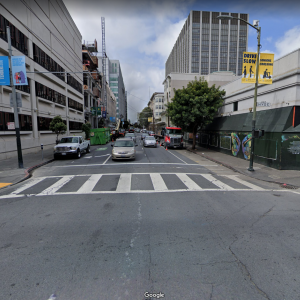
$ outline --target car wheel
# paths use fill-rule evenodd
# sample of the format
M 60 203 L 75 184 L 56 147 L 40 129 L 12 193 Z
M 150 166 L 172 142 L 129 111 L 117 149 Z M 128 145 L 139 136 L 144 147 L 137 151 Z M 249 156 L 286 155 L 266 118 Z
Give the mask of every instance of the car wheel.
M 79 159 L 81 157 L 81 153 L 79 149 L 77 150 L 77 154 L 76 158 Z
M 87 153 L 90 153 L 90 147 L 89 144 L 86 150 Z

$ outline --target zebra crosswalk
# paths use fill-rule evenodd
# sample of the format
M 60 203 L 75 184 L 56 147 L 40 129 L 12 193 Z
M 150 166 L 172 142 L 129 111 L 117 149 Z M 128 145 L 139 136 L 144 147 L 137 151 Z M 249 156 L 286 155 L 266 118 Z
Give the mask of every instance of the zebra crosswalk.
M 31 179 L 21 186 L 9 194 L 0 196 L 0 199 L 28 196 L 68 195 L 69 194 L 87 194 L 116 193 L 143 193 L 164 192 L 187 191 L 266 191 L 264 188 L 244 180 L 237 175 L 230 175 L 214 176 L 210 174 L 188 173 L 117 173 L 109 174 L 91 174 L 75 175 L 53 176 L 48 176 Z

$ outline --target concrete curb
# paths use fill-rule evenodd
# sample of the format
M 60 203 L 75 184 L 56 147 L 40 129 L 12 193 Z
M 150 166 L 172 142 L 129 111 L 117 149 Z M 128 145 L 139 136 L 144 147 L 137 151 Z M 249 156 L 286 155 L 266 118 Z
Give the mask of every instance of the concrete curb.
M 189 148 L 186 148 L 186 150 L 193 153 L 201 156 L 209 160 L 219 164 L 233 171 L 249 177 L 257 179 L 265 182 L 274 183 L 279 185 L 284 188 L 291 189 L 299 189 L 300 187 L 300 186 L 296 186 L 273 180 L 269 180 L 257 178 L 255 176 L 251 176 L 251 174 L 246 173 L 224 163 L 207 156 L 199 153 Z
M 28 179 L 32 176 L 32 172 L 36 169 L 40 167 L 50 163 L 54 161 L 54 159 L 53 159 L 46 161 L 37 165 L 31 167 L 25 170 L 25 177 L 17 182 L 11 184 L 0 189 L 3 190 L 6 188 L 13 186 L 22 182 Z

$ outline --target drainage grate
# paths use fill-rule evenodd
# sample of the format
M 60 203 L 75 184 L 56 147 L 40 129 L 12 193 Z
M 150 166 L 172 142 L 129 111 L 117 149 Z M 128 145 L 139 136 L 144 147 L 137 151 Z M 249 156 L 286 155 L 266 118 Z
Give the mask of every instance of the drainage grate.
M 291 189 L 298 189 L 299 187 L 287 184 L 282 184 L 280 185 L 282 188 Z

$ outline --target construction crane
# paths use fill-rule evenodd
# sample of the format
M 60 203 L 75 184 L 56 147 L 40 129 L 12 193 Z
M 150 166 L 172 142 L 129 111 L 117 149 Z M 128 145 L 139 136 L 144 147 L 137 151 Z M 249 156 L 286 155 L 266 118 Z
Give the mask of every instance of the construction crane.
M 104 110 L 106 113 L 107 115 L 107 104 L 106 85 L 106 57 L 105 40 L 105 18 L 103 17 L 101 17 L 102 29 L 102 72 L 103 76 L 102 80 L 103 82 L 102 86 L 103 94 L 103 100 Z

